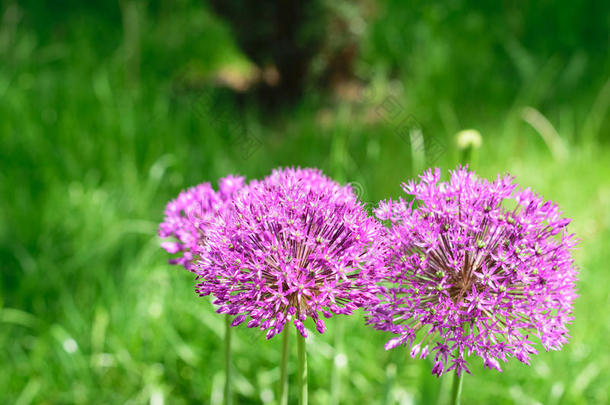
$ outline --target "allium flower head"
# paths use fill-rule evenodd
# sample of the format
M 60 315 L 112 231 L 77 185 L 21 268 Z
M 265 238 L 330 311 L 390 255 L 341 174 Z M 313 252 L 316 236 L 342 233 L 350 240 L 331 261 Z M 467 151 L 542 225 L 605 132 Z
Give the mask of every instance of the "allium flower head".
M 412 181 L 403 185 L 404 192 L 414 198 L 410 203 L 403 200 L 382 202 L 376 212 L 381 219 L 390 221 L 389 239 L 391 246 L 387 260 L 391 273 L 380 303 L 368 312 L 367 322 L 377 329 L 391 332 L 398 335 L 386 344 L 386 350 L 403 344 L 410 348 L 411 357 L 432 355 L 434 360 L 433 374 L 439 375 L 454 369 L 458 375 L 468 370 L 465 356 L 474 353 L 482 358 L 486 367 L 501 370 L 498 360 L 514 357 L 528 365 L 536 337 L 546 350 L 559 348 L 568 341 L 567 326 L 570 322 L 575 291 L 576 272 L 570 252 L 576 242 L 566 229 L 570 220 L 564 218 L 556 205 L 537 196 L 529 189 L 518 189 L 510 176 L 499 177 L 493 182 L 478 178 L 465 168 L 458 168 L 447 183 L 439 183 L 440 169 L 426 171 L 419 183 Z
M 288 169 L 275 171 L 262 181 L 250 184 L 235 198 L 228 209 L 221 215 L 208 240 L 208 251 L 197 264 L 200 281 L 198 289 L 201 295 L 214 294 L 219 312 L 235 315 L 234 327 L 248 319 L 248 326 L 266 330 L 268 339 L 281 332 L 287 322 L 293 322 L 297 330 L 305 337 L 307 333 L 303 323 L 308 317 L 312 318 L 319 332 L 323 333 L 326 327 L 319 313 L 328 318 L 335 314 L 347 314 L 376 300 L 378 288 L 375 284 L 383 275 L 384 229 L 375 219 L 371 218 L 348 186 L 342 187 L 315 169 Z
M 159 235 L 164 238 L 171 238 L 175 240 L 162 242 L 161 246 L 170 254 L 180 253 L 181 256 L 170 260 L 170 264 L 179 264 L 192 271 L 192 262 L 197 251 L 201 249 L 206 239 L 206 231 L 221 210 L 225 208 L 228 202 L 237 191 L 244 187 L 244 178 L 230 175 L 221 179 L 219 183 L 219 190 L 215 191 L 210 184 L 206 182 L 181 192 L 176 199 L 169 202 L 165 210 L 165 217 L 159 228 Z

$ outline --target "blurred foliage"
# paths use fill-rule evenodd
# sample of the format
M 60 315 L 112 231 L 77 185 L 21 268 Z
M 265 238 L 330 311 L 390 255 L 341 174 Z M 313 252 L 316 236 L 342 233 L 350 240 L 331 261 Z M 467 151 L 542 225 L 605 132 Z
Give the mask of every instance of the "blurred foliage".
M 506 171 L 563 207 L 583 243 L 575 255 L 582 269 L 571 342 L 560 352 L 540 353 L 530 367 L 510 361 L 502 374 L 484 370 L 476 358 L 464 386 L 464 403 L 608 403 L 610 317 L 604 311 L 610 300 L 607 290 L 610 234 L 610 164 L 608 110 L 610 103 L 609 3 L 592 1 L 574 2 L 370 2 L 365 13 L 340 10 L 358 34 L 358 55 L 353 62 L 355 77 L 338 86 L 311 81 L 298 102 L 270 114 L 254 97 L 235 93 L 226 83 L 226 69 L 234 76 L 246 75 L 257 62 L 244 51 L 230 22 L 216 14 L 208 3 L 192 0 L 125 1 L 3 1 L 0 22 L 0 346 L 0 403 L 113 403 L 220 403 L 222 396 L 222 322 L 208 301 L 194 295 L 192 276 L 168 265 L 155 234 L 165 203 L 185 187 L 233 172 L 256 178 L 281 165 L 318 166 L 342 182 L 352 182 L 365 202 L 399 195 L 399 185 L 427 165 L 453 168 L 459 155 L 452 136 L 461 129 L 476 128 L 483 136 L 483 146 L 473 157 L 473 166 L 487 178 Z M 434 403 L 449 381 L 431 377 L 429 361 L 412 361 L 403 350 L 383 351 L 385 336 L 362 326 L 361 314 L 328 325 L 328 332 L 309 343 L 313 403 L 329 403 L 331 381 L 345 403 Z M 253 330 L 236 328 L 236 393 L 239 403 L 273 402 L 278 380 L 279 338 L 268 342 Z M 342 350 L 333 349 L 339 324 L 347 332 Z M 413 139 L 417 132 L 424 135 L 424 157 Z

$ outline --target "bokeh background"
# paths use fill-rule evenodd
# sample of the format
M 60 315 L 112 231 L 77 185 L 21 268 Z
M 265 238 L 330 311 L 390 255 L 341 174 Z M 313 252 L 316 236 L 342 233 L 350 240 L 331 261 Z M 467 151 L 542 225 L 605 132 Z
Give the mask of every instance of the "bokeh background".
M 482 146 L 472 155 L 472 167 L 487 178 L 506 171 L 562 207 L 582 241 L 574 256 L 581 271 L 571 341 L 561 352 L 539 353 L 528 367 L 513 359 L 499 372 L 484 370 L 476 357 L 464 382 L 463 403 L 571 404 L 610 403 L 610 355 L 610 271 L 610 3 L 601 1 L 379 1 L 123 0 L 92 2 L 73 0 L 3 0 L 0 15 L 0 403 L 15 404 L 219 404 L 222 400 L 222 318 L 216 315 L 209 299 L 196 297 L 192 275 L 169 265 L 155 233 L 166 203 L 183 188 L 234 172 L 256 179 L 283 165 L 317 166 L 342 183 L 351 182 L 365 202 L 400 195 L 400 184 L 430 166 L 453 168 L 460 160 L 455 134 L 471 127 L 482 133 Z M 387 336 L 365 327 L 361 315 L 332 319 L 324 335 L 314 334 L 309 345 L 311 403 L 441 404 L 450 380 L 431 376 L 431 362 L 411 360 L 405 350 L 383 351 Z M 275 403 L 280 339 L 269 340 L 244 326 L 235 329 L 235 398 L 238 403 Z M 291 382 L 296 364 L 293 356 Z

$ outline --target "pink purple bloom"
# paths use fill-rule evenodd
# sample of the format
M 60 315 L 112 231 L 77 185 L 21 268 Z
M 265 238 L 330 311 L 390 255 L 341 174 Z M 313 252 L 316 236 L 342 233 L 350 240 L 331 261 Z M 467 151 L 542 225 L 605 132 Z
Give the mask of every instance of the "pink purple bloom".
M 179 264 L 192 271 L 192 264 L 197 252 L 201 250 L 206 240 L 206 232 L 220 211 L 224 209 L 234 194 L 244 187 L 244 178 L 230 175 L 221 179 L 219 183 L 219 190 L 215 191 L 210 184 L 206 182 L 181 192 L 176 199 L 169 202 L 165 210 L 165 217 L 159 228 L 159 235 L 164 238 L 172 238 L 172 240 L 162 242 L 161 246 L 170 254 L 181 254 L 176 258 L 170 259 L 170 264 Z
M 559 350 L 568 338 L 567 325 L 571 322 L 577 272 L 570 254 L 576 243 L 567 229 L 570 220 L 563 217 L 556 205 L 537 196 L 529 189 L 519 189 L 510 176 L 500 176 L 492 182 L 480 178 L 464 167 L 451 172 L 450 182 L 440 182 L 440 169 L 426 171 L 419 183 L 412 181 L 403 185 L 404 192 L 414 198 L 410 203 L 405 200 L 381 202 L 376 212 L 379 218 L 390 222 L 389 239 L 391 246 L 387 260 L 391 273 L 380 302 L 368 312 L 367 323 L 380 330 L 389 331 L 397 336 L 386 343 L 386 350 L 402 345 L 409 347 L 412 358 L 432 356 L 434 365 L 432 371 L 438 376 L 453 370 L 459 375 L 464 371 L 469 372 L 465 357 L 473 353 L 482 358 L 485 366 L 501 371 L 499 360 L 505 361 L 512 356 L 529 365 L 531 354 L 537 353 L 534 344 L 537 339 L 546 350 Z
M 328 319 L 334 314 L 350 314 L 356 309 L 375 302 L 379 289 L 375 284 L 384 274 L 383 259 L 385 251 L 384 229 L 374 218 L 370 217 L 349 186 L 341 186 L 314 169 L 287 169 L 277 169 L 263 181 L 250 183 L 232 202 L 229 209 L 223 212 L 209 236 L 206 252 L 201 254 L 196 270 L 200 278 L 198 288 L 200 295 L 214 294 L 218 312 L 235 315 L 233 326 L 248 320 L 247 325 L 265 330 L 268 339 L 281 332 L 286 324 L 292 322 L 303 337 L 308 336 L 304 324 L 307 318 L 312 319 L 318 332 L 323 333 L 326 326 L 320 315 Z

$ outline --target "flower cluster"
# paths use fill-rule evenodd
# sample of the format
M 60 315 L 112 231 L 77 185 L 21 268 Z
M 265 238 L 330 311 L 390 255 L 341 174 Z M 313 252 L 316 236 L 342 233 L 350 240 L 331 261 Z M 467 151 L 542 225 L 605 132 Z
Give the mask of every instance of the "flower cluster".
M 227 205 L 236 192 L 244 187 L 244 178 L 230 175 L 219 180 L 219 190 L 215 191 L 209 183 L 203 183 L 180 193 L 177 198 L 169 202 L 165 210 L 165 217 L 159 228 L 159 235 L 164 238 L 171 238 L 175 240 L 162 242 L 161 246 L 170 254 L 181 254 L 178 258 L 170 259 L 170 263 L 181 265 L 192 271 L 192 263 L 197 254 L 201 250 L 206 238 L 206 233 L 214 220 Z
M 543 200 L 529 189 L 519 189 L 510 176 L 500 176 L 493 182 L 478 178 L 464 167 L 452 172 L 449 182 L 439 183 L 440 169 L 426 171 L 419 183 L 412 181 L 402 186 L 405 193 L 413 197 L 412 201 L 383 201 L 375 212 L 379 219 L 390 221 L 388 267 L 392 270 L 380 302 L 367 312 L 367 322 L 377 329 L 398 335 L 386 344 L 386 350 L 402 345 L 410 348 L 411 357 L 426 358 L 429 354 L 434 360 L 433 373 L 439 376 L 453 369 L 459 375 L 464 371 L 468 372 L 465 356 L 474 353 L 482 358 L 486 367 L 501 370 L 498 360 L 506 361 L 511 356 L 529 365 L 530 354 L 536 353 L 533 338 L 538 338 L 546 350 L 560 348 L 568 340 L 567 326 L 572 320 L 572 304 L 575 297 L 576 270 L 570 252 L 576 242 L 567 229 L 570 220 L 563 218 L 557 206 L 551 202 Z
M 303 323 L 308 317 L 312 318 L 319 332 L 324 333 L 325 325 L 319 313 L 328 318 L 335 314 L 349 314 L 357 308 L 373 304 L 380 289 L 375 285 L 385 274 L 382 259 L 385 255 L 384 228 L 375 219 L 370 217 L 349 186 L 341 186 L 314 169 L 281 169 L 259 182 L 253 182 L 237 195 L 209 233 L 208 249 L 197 263 L 196 268 L 199 278 L 198 290 L 201 295 L 215 295 L 218 312 L 236 316 L 232 324 L 236 326 L 249 318 L 247 325 L 265 330 L 268 339 L 281 332 L 285 325 L 292 321 L 299 332 L 305 337 L 307 333 Z

